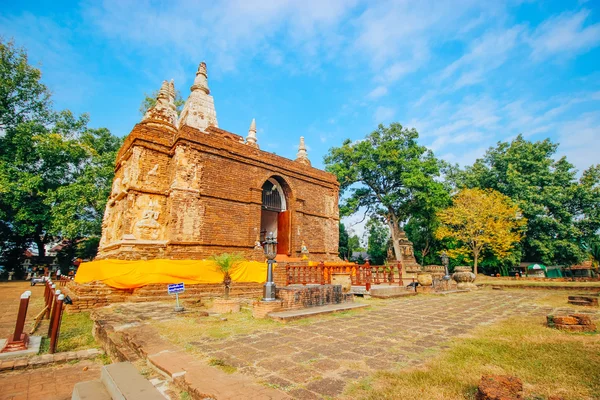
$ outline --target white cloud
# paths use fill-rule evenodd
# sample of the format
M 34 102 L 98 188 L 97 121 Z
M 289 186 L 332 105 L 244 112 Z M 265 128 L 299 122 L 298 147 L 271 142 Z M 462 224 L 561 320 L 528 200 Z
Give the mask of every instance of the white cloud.
M 488 73 L 504 64 L 507 60 L 510 52 L 517 45 L 519 36 L 525 29 L 521 26 L 516 26 L 509 29 L 488 33 L 479 39 L 474 40 L 471 44 L 468 52 L 446 67 L 441 73 L 440 78 L 446 80 L 458 74 L 453 86 L 457 89 L 466 86 L 474 85 L 483 81 Z
M 558 140 L 560 144 L 559 149 L 559 156 L 566 155 L 568 160 L 578 168 L 580 173 L 591 165 L 600 163 L 600 158 L 598 154 L 598 149 L 600 149 L 600 112 L 595 111 L 582 114 L 576 119 L 567 121 L 560 125 Z
M 377 124 L 390 122 L 393 117 L 394 117 L 396 112 L 393 108 L 389 107 L 379 106 L 375 111 L 374 117 L 375 121 Z
M 376 99 L 386 95 L 388 92 L 388 90 L 386 86 L 381 85 L 372 90 L 367 96 L 370 99 Z
M 196 63 L 212 54 L 219 70 L 235 70 L 240 60 L 260 56 L 274 65 L 279 65 L 286 59 L 283 50 L 288 46 L 294 46 L 302 56 L 311 60 L 307 65 L 313 65 L 317 54 L 335 53 L 327 51 L 338 46 L 342 38 L 336 31 L 342 18 L 355 6 L 355 1 L 336 0 L 324 2 L 315 0 L 293 1 L 260 1 L 228 0 L 214 3 L 188 1 L 161 3 L 160 7 L 147 1 L 132 2 L 120 1 L 110 1 L 86 4 L 85 11 L 88 22 L 100 28 L 105 35 L 126 46 L 132 46 L 138 50 L 154 54 L 159 48 L 164 58 L 168 59 L 174 55 Z
M 590 14 L 589 10 L 582 10 L 576 13 L 566 12 L 547 20 L 538 26 L 528 41 L 532 48 L 532 59 L 539 61 L 560 53 L 563 56 L 573 56 L 584 52 L 600 44 L 600 23 L 593 24 L 584 27 L 584 23 Z

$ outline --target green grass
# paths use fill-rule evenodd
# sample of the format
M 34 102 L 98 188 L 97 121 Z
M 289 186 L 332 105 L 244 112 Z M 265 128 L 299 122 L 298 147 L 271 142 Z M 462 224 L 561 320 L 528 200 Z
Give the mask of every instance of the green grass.
M 536 321 L 529 318 L 514 318 L 489 327 L 478 327 L 472 337 L 454 341 L 449 349 L 442 352 L 423 367 L 391 372 L 379 372 L 351 386 L 347 393 L 352 399 L 429 399 L 434 400 L 473 399 L 481 376 L 485 374 L 513 374 L 523 380 L 526 399 L 546 399 L 551 395 L 557 395 L 566 400 L 585 399 L 600 399 L 600 334 L 577 334 L 564 332 L 544 327 L 541 317 Z
M 76 351 L 96 347 L 97 345 L 92 335 L 93 322 L 87 312 L 73 314 L 63 313 L 56 352 L 61 352 Z M 49 348 L 49 338 L 43 336 L 39 354 L 44 354 L 48 352 Z
M 211 358 L 208 362 L 209 365 L 217 367 L 225 372 L 229 374 L 234 374 L 237 370 L 238 369 L 228 364 L 224 361 L 219 359 Z

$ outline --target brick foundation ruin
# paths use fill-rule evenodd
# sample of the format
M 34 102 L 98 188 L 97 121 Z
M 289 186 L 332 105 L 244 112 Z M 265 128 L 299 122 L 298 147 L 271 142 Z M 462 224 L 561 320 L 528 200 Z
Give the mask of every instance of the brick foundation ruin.
M 547 315 L 547 326 L 553 328 L 566 331 L 575 332 L 596 332 L 596 325 L 592 321 L 590 315 L 580 314 L 571 314 L 564 316 L 557 316 Z

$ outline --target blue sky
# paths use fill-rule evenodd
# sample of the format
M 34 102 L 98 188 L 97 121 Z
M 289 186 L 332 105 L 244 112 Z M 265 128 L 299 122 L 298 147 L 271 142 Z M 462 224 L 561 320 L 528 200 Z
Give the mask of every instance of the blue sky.
M 199 62 L 206 60 L 220 127 L 245 136 L 252 118 L 256 118 L 260 148 L 294 159 L 300 135 L 305 136 L 313 166 L 323 168 L 323 155 L 346 138 L 361 139 L 379 124 L 395 121 L 418 130 L 424 143 L 438 156 L 461 165 L 470 164 L 499 140 L 509 140 L 520 133 L 535 141 L 549 137 L 562 145 L 558 150 L 581 170 L 600 161 L 600 1 L 384 1 L 271 1 L 114 1 L 64 2 L 56 1 L 20 2 L 0 0 L 0 34 L 27 48 L 32 62 L 42 67 L 44 82 L 52 89 L 56 108 L 90 113 L 92 127 L 104 126 L 124 137 L 141 117 L 138 108 L 145 94 L 159 88 L 162 80 L 171 78 L 186 99 Z

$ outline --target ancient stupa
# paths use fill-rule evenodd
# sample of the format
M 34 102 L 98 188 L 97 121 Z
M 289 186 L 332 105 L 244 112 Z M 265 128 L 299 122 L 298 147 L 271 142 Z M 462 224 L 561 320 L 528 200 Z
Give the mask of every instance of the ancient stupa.
M 127 137 L 117 156 L 113 186 L 105 212 L 98 259 L 150 259 L 154 258 L 199 259 L 223 252 L 241 252 L 248 258 L 265 258 L 258 250 L 266 235 L 272 231 L 278 240 L 277 252 L 282 257 L 299 257 L 303 240 L 310 251 L 311 260 L 336 260 L 338 253 L 338 199 L 339 185 L 334 175 L 312 167 L 302 136 L 296 160 L 292 160 L 261 150 L 258 143 L 256 120 L 252 121 L 246 138 L 219 128 L 214 100 L 209 89 L 206 63 L 200 63 L 190 94 L 179 117 L 175 105 L 174 82 L 163 82 L 156 101 Z

